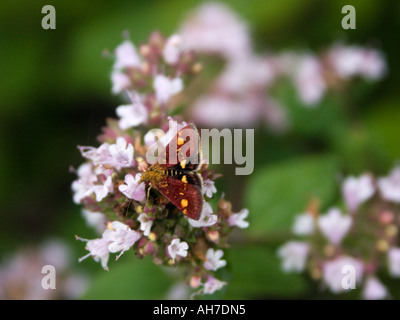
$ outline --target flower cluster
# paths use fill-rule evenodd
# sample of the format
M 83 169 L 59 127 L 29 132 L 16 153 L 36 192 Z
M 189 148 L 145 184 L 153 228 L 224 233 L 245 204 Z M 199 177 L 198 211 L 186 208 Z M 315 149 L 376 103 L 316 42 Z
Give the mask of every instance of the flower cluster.
M 86 275 L 72 271 L 69 262 L 72 254 L 70 249 L 65 243 L 58 239 L 50 239 L 38 246 L 23 247 L 11 256 L 5 257 L 4 261 L 0 265 L 0 300 L 46 300 L 69 299 L 77 299 L 84 293 L 88 285 L 89 280 Z M 48 270 L 42 268 L 46 266 L 54 267 L 54 280 L 52 284 L 46 278 Z M 56 286 L 54 290 L 48 289 L 48 285 Z
M 148 42 L 140 46 L 138 51 L 131 41 L 125 40 L 115 51 L 115 61 L 111 77 L 114 93 L 126 93 L 131 102 L 120 106 L 115 110 L 119 119 L 110 119 L 99 138 L 100 146 L 96 147 L 79 146 L 79 150 L 86 161 L 76 171 L 78 178 L 72 185 L 74 203 L 84 205 L 84 215 L 90 225 L 94 226 L 101 234 L 100 238 L 89 240 L 78 237 L 76 238 L 85 242 L 88 253 L 79 260 L 90 257 L 99 262 L 107 271 L 110 254 L 116 254 L 116 260 L 127 251 L 133 251 L 138 258 L 151 256 L 155 264 L 170 266 L 180 265 L 186 267 L 187 284 L 198 293 L 210 294 L 222 288 L 226 283 L 215 278 L 215 272 L 226 265 L 223 249 L 228 246 L 228 236 L 235 227 L 244 228 L 249 224 L 244 220 L 249 213 L 245 209 L 237 213 L 232 212 L 231 203 L 221 197 L 215 209 L 209 201 L 217 192 L 214 180 L 219 177 L 206 163 L 201 162 L 196 170 L 202 181 L 201 191 L 203 204 L 199 220 L 189 218 L 144 178 L 152 165 L 146 155 L 151 148 L 161 146 L 166 147 L 182 128 L 188 125 L 184 122 L 176 122 L 171 116 L 185 101 L 185 89 L 201 68 L 193 51 L 184 49 L 181 38 L 175 34 L 167 39 L 157 32 L 151 35 Z M 187 206 L 188 199 L 184 199 L 183 206 Z
M 144 124 L 157 124 L 176 108 L 180 106 L 183 102 L 179 95 L 184 87 L 184 82 L 190 82 L 190 79 L 201 71 L 201 64 L 197 62 L 194 50 L 183 50 L 181 37 L 173 34 L 168 40 L 157 32 L 153 32 L 148 42 L 140 46 L 138 50 L 130 40 L 126 40 L 116 48 L 114 56 L 115 60 L 111 74 L 112 92 L 116 94 L 127 91 L 133 93 L 132 103 L 118 107 L 116 112 L 120 119 L 119 124 L 120 129 L 124 130 Z
M 221 72 L 217 76 L 209 90 L 201 95 L 192 105 L 191 111 L 197 122 L 205 125 L 218 127 L 233 126 L 249 127 L 263 119 L 273 131 L 281 131 L 286 128 L 287 124 L 286 114 L 279 104 L 267 94 L 267 90 L 276 79 L 276 71 L 272 59 L 266 55 L 259 55 L 254 52 L 248 26 L 243 20 L 223 4 L 210 2 L 202 5 L 184 21 L 179 32 L 186 46 L 203 56 L 216 56 L 224 60 L 224 65 Z
M 328 90 L 340 90 L 350 81 L 356 78 L 361 78 L 368 81 L 375 81 L 381 79 L 386 73 L 387 67 L 382 54 L 375 49 L 353 45 L 348 46 L 341 44 L 336 44 L 331 47 L 324 50 L 319 54 L 309 53 L 285 53 L 280 55 L 276 58 L 276 62 L 279 75 L 286 77 L 291 80 L 297 92 L 299 98 L 305 107 L 316 108 Z
M 387 177 L 376 178 L 370 174 L 364 174 L 358 177 L 349 177 L 344 180 L 342 186 L 342 193 L 345 210 L 334 207 L 324 214 L 319 214 L 315 204 L 306 212 L 296 217 L 292 231 L 300 239 L 287 242 L 277 251 L 282 260 L 282 268 L 288 272 L 302 272 L 307 268 L 312 278 L 319 280 L 333 293 L 341 293 L 349 289 L 346 277 L 349 266 L 354 272 L 354 287 L 363 283 L 362 295 L 364 299 L 382 299 L 389 298 L 390 294 L 384 284 L 378 279 L 378 275 L 386 273 L 395 278 L 400 278 L 400 244 L 397 237 L 400 220 L 400 167 L 395 167 Z
M 317 107 L 326 92 L 343 88 L 348 81 L 358 77 L 371 81 L 380 79 L 386 72 L 386 64 L 381 53 L 375 49 L 358 46 L 348 46 L 336 44 L 320 53 L 290 51 L 282 53 L 274 53 L 270 50 L 266 53 L 258 54 L 254 52 L 248 26 L 243 20 L 223 4 L 210 2 L 202 5 L 185 20 L 179 32 L 186 47 L 194 50 L 201 55 L 210 55 L 222 58 L 225 63 L 223 68 L 214 81 L 209 91 L 201 95 L 192 106 L 192 112 L 197 122 L 205 125 L 221 127 L 230 126 L 251 126 L 263 120 L 272 131 L 281 131 L 286 129 L 289 121 L 285 107 L 274 97 L 277 87 L 289 84 L 293 85 L 302 104 L 307 107 Z

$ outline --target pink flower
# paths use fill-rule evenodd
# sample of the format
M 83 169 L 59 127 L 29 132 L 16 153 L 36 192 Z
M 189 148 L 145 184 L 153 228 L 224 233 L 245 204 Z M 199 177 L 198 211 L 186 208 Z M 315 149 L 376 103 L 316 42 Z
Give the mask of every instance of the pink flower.
M 350 211 L 356 211 L 360 204 L 369 199 L 375 193 L 375 188 L 373 184 L 373 180 L 371 176 L 366 173 L 358 178 L 352 177 L 348 177 L 344 182 L 342 186 L 342 192 L 346 202 L 347 206 Z
M 108 149 L 109 152 L 112 158 L 112 162 L 114 167 L 118 169 L 122 167 L 129 167 L 133 165 L 133 158 L 134 152 L 133 145 L 129 143 L 128 145 L 127 141 L 122 137 L 118 137 L 116 140 L 116 144 L 110 145 Z
M 96 262 L 101 261 L 101 264 L 104 269 L 108 270 L 107 263 L 108 263 L 109 255 L 110 252 L 108 248 L 110 242 L 102 238 L 98 239 L 91 240 L 87 240 L 80 238 L 76 238 L 83 241 L 87 241 L 86 249 L 91 252 L 85 256 L 79 259 L 79 263 L 80 262 L 90 256 L 94 257 L 93 258 Z
M 107 218 L 106 217 L 103 213 L 99 212 L 94 212 L 84 209 L 82 211 L 82 215 L 86 221 L 87 225 L 93 227 L 97 232 L 101 234 L 105 229 L 106 227 Z
M 80 146 L 78 147 L 83 157 L 92 161 L 94 165 L 105 164 L 112 164 L 112 158 L 109 152 L 109 145 L 108 143 L 104 143 L 97 148 L 96 148 L 88 146 Z
M 167 63 L 172 65 L 177 63 L 179 59 L 180 55 L 182 51 L 182 40 L 180 36 L 175 34 L 176 35 L 173 35 L 168 39 L 163 51 L 163 55 L 164 59 Z
M 213 196 L 213 194 L 217 192 L 214 181 L 210 180 L 211 179 L 207 179 L 203 181 L 203 184 L 202 193 L 206 195 L 207 197 L 212 198 Z
M 146 146 L 150 146 L 155 143 L 156 143 L 158 138 L 163 136 L 166 134 L 160 129 L 151 129 L 153 130 L 148 131 L 144 136 L 144 141 L 146 145 Z M 155 130 L 156 130 L 158 131 L 156 132 Z
M 189 248 L 187 243 L 185 242 L 181 242 L 180 239 L 173 239 L 168 247 L 168 252 L 174 263 L 175 261 L 176 256 L 186 257 L 187 255 L 188 248 Z
M 315 106 L 321 99 L 326 89 L 326 85 L 323 76 L 322 71 L 322 67 L 320 63 L 317 58 L 311 55 L 306 55 L 300 59 L 300 61 L 294 76 L 294 81 L 299 95 L 302 102 L 308 106 Z
M 217 223 L 218 218 L 217 215 L 213 214 L 213 210 L 211 206 L 208 202 L 205 202 L 204 205 L 203 210 L 199 219 L 200 220 L 196 220 L 189 218 L 188 219 L 188 220 L 191 226 L 197 228 L 204 227 L 208 227 L 213 225 Z
M 120 45 L 115 49 L 115 55 L 116 59 L 114 65 L 114 69 L 134 68 L 139 68 L 141 63 L 140 59 L 138 55 L 135 47 L 131 41 L 127 40 Z
M 250 55 L 242 59 L 235 60 L 230 62 L 217 81 L 217 86 L 225 92 L 237 95 L 242 94 L 246 94 L 252 90 L 263 88 L 271 84 L 275 77 L 275 73 L 267 58 Z
M 138 184 L 139 181 L 141 177 L 141 173 L 137 173 L 134 178 L 133 175 L 129 174 L 128 173 L 125 177 L 125 184 L 121 184 L 119 187 L 119 191 L 121 191 L 127 198 L 142 202 L 144 201 L 146 197 L 145 190 L 145 184 L 143 183 Z
M 91 163 L 87 163 L 82 165 L 78 170 L 78 180 L 74 181 L 72 185 L 72 189 L 74 193 L 74 197 L 73 198 L 75 203 L 80 203 L 81 200 L 89 196 L 94 193 L 96 197 L 96 201 L 100 201 L 108 195 L 108 193 L 113 192 L 113 186 L 111 176 L 109 176 L 102 174 L 103 179 L 99 179 L 99 178 L 93 171 L 93 167 Z M 110 172 L 106 171 L 103 173 L 107 174 Z
M 304 242 L 294 241 L 290 241 L 285 244 L 279 248 L 278 252 L 278 256 L 282 259 L 282 267 L 285 272 L 301 272 L 304 270 L 306 263 L 309 251 L 309 244 Z
M 140 239 L 141 235 L 140 233 L 131 229 L 126 225 L 118 221 L 111 222 L 111 228 L 104 231 L 103 235 L 103 239 L 109 243 L 108 248 L 109 252 L 121 252 L 117 257 L 117 259 L 126 251 L 130 249 L 134 245 L 136 241 Z
M 73 201 L 77 204 L 83 199 L 87 196 L 88 191 L 93 187 L 93 183 L 97 181 L 97 176 L 94 174 L 92 164 L 90 163 L 84 163 L 77 169 L 78 180 L 75 180 L 72 184 L 72 189 L 74 193 L 73 197 Z
M 79 148 L 83 157 L 88 159 L 92 161 L 94 165 L 99 165 L 95 169 L 97 174 L 104 174 L 109 175 L 109 170 L 105 170 L 102 165 L 108 165 L 112 166 L 118 170 L 122 167 L 127 167 L 133 165 L 133 156 L 134 152 L 132 144 L 128 144 L 123 137 L 116 138 L 116 144 L 109 145 L 108 143 L 104 143 L 98 148 L 82 146 Z
M 148 119 L 148 112 L 145 106 L 139 101 L 131 103 L 133 104 L 119 106 L 116 110 L 117 115 L 120 117 L 119 123 L 119 127 L 124 130 L 146 123 Z
M 163 105 L 167 104 L 171 97 L 172 96 L 182 91 L 183 87 L 183 83 L 181 79 L 177 78 L 171 79 L 163 75 L 157 75 L 154 79 L 154 89 L 155 87 L 156 98 L 159 104 Z
M 96 199 L 98 202 L 102 201 L 108 194 L 109 193 L 113 192 L 113 184 L 111 176 L 108 176 L 104 182 L 104 183 L 99 185 L 97 184 L 92 186 L 92 188 L 88 190 L 87 195 L 89 195 L 93 193 L 95 193 Z
M 388 259 L 389 273 L 394 277 L 400 277 L 400 248 L 396 247 L 392 247 L 394 248 L 390 248 L 388 252 Z
M 120 71 L 116 71 L 114 70 L 111 74 L 112 89 L 112 93 L 117 94 L 130 87 L 131 83 L 130 78 L 124 73 Z
M 347 79 L 359 75 L 371 80 L 376 80 L 382 77 L 386 71 L 386 64 L 380 53 L 376 50 L 368 49 L 356 46 L 347 46 L 338 45 L 330 50 L 328 54 L 328 59 L 333 69 L 340 78 Z
M 10 252 L 2 258 L 0 265 L 0 300 L 43 300 L 66 299 L 78 299 L 84 292 L 87 289 L 88 279 L 81 274 L 76 273 L 76 268 L 71 265 L 73 255 L 68 245 L 59 239 L 55 238 L 48 238 L 45 242 L 35 246 L 31 243 L 27 246 L 17 249 L 12 253 Z M 54 267 L 53 274 L 56 278 L 45 283 L 49 286 L 44 286 L 45 273 L 40 273 L 46 271 L 49 276 L 52 272 L 49 266 Z M 81 279 L 80 286 L 75 286 L 74 290 L 70 290 L 69 282 L 75 279 Z
M 141 224 L 140 226 L 140 230 L 143 231 L 144 236 L 149 236 L 153 222 L 153 220 L 149 219 L 148 215 L 145 213 L 141 213 L 138 218 L 138 220 Z
M 178 132 L 179 131 L 187 125 L 187 123 L 186 122 L 182 122 L 180 123 L 176 121 L 169 117 L 168 118 L 168 130 L 169 131 L 165 132 L 160 129 L 155 129 L 157 130 L 152 132 L 158 137 L 157 144 L 158 144 L 165 147 L 174 139 L 175 139 Z
M 226 260 L 221 260 L 221 259 L 223 255 L 224 254 L 222 250 L 215 250 L 211 248 L 210 247 L 207 251 L 206 256 L 206 260 L 204 263 L 204 268 L 215 271 L 220 268 L 226 266 Z
M 385 61 L 381 53 L 375 50 L 369 49 L 364 49 L 363 56 L 364 54 L 364 62 L 360 74 L 367 79 L 372 80 L 377 80 L 381 78 L 386 74 L 387 70 L 387 66 Z
M 173 284 L 166 294 L 165 297 L 166 300 L 186 300 L 189 294 L 189 289 L 186 283 L 184 282 L 178 282 L 174 284 Z
M 203 292 L 206 294 L 212 294 L 216 291 L 222 289 L 222 288 L 226 283 L 219 280 L 211 276 L 208 276 L 208 278 L 206 282 L 204 284 Z
M 55 238 L 50 238 L 40 245 L 39 250 L 35 255 L 35 257 L 40 259 L 44 262 L 53 266 L 60 272 L 67 270 L 70 265 L 71 258 L 71 254 L 70 249 L 64 242 L 59 239 Z
M 308 235 L 313 233 L 315 228 L 315 224 L 313 216 L 309 213 L 305 213 L 295 217 L 295 222 L 292 229 L 293 233 L 297 235 Z
M 364 299 L 369 300 L 380 300 L 385 298 L 388 294 L 386 287 L 375 277 L 369 277 L 366 281 L 365 286 L 363 291 L 363 295 Z
M 236 226 L 240 228 L 246 228 L 249 226 L 249 222 L 243 220 L 246 219 L 249 213 L 249 210 L 247 209 L 243 209 L 238 213 L 233 214 L 229 217 L 228 222 L 230 226 Z
M 345 256 L 340 256 L 333 260 L 326 261 L 323 266 L 323 279 L 326 284 L 330 290 L 334 293 L 338 293 L 342 292 L 346 290 L 343 286 L 342 282 L 346 276 L 346 273 L 343 273 L 344 268 L 348 266 L 353 267 L 355 272 L 355 283 L 361 283 L 364 267 L 363 263 L 360 261 L 351 257 Z
M 260 117 L 263 111 L 263 104 L 255 97 L 248 95 L 235 99 L 222 94 L 214 94 L 210 95 L 205 95 L 196 100 L 193 106 L 193 116 L 195 117 L 196 121 L 211 126 L 221 127 L 228 126 L 248 126 L 253 124 L 260 120 Z
M 344 237 L 348 232 L 352 224 L 352 218 L 349 216 L 343 216 L 338 208 L 333 208 L 328 211 L 328 213 L 319 217 L 318 221 L 318 225 L 321 231 L 324 235 L 331 243 L 335 245 L 339 245 Z
M 400 167 L 397 167 L 393 169 L 388 177 L 386 177 L 378 179 L 378 186 L 381 194 L 384 199 L 395 202 L 396 203 L 400 203 Z
M 206 3 L 201 6 L 194 14 L 187 19 L 180 31 L 185 47 L 201 52 L 212 54 L 218 54 L 229 59 L 239 59 L 247 55 L 251 48 L 251 42 L 248 31 L 247 25 L 233 12 L 225 5 L 218 3 Z

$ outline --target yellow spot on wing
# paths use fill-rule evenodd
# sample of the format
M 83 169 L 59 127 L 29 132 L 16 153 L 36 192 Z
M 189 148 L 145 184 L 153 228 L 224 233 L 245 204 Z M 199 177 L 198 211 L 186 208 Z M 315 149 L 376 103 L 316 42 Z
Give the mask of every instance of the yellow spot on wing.
M 183 168 L 181 169 L 185 169 L 187 161 L 188 160 L 182 160 L 180 164 L 180 166 Z
M 182 138 L 180 136 L 177 140 L 177 142 L 178 146 L 182 146 L 184 144 L 185 140 Z
M 188 205 L 188 200 L 186 199 L 182 199 L 180 203 L 181 203 L 182 208 L 186 208 Z

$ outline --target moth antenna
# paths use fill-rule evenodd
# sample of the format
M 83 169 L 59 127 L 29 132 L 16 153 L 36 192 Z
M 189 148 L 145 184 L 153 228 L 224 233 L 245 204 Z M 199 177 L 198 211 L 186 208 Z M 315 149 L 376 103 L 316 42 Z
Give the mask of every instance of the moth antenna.
M 151 189 L 151 185 L 150 185 L 147 191 L 146 199 L 145 208 L 147 206 L 149 198 L 149 194 Z
M 125 216 L 126 218 L 129 211 L 130 206 L 132 203 L 132 199 L 129 199 L 129 202 L 125 212 Z
M 138 103 L 140 102 L 140 98 L 136 92 L 133 92 L 129 90 L 125 90 L 125 92 L 129 99 L 132 103 Z

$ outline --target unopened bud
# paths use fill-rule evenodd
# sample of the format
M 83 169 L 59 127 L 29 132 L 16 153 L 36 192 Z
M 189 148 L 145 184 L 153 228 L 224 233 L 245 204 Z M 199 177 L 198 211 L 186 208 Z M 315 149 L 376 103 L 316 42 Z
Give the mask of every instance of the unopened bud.
M 151 231 L 148 237 L 151 241 L 155 241 L 157 238 L 157 237 L 156 233 L 152 232 Z
M 199 276 L 192 276 L 190 280 L 190 287 L 192 288 L 196 288 L 200 285 L 201 279 Z
M 392 237 L 396 236 L 398 232 L 398 228 L 394 225 L 390 225 L 385 228 L 385 235 L 389 236 L 387 237 Z
M 147 45 L 141 45 L 139 49 L 140 53 L 143 57 L 147 57 L 150 53 L 151 50 L 149 46 Z
M 149 74 L 151 70 L 151 67 L 149 63 L 148 62 L 144 62 L 141 66 L 141 70 L 143 74 Z
M 389 249 L 389 245 L 387 241 L 382 239 L 381 239 L 376 242 L 376 246 L 377 250 L 382 251 L 380 252 L 385 252 Z
M 381 212 L 379 216 L 379 222 L 384 225 L 386 225 L 392 223 L 394 219 L 394 216 L 392 212 L 390 211 L 383 211 L 385 212 Z
M 328 257 L 332 257 L 334 255 L 335 251 L 335 247 L 333 245 L 329 244 L 324 247 L 324 254 Z
M 318 268 L 316 267 L 312 269 L 311 272 L 311 277 L 316 280 L 320 279 L 322 276 L 321 270 Z
M 202 69 L 202 64 L 200 63 L 195 63 L 192 67 L 192 72 L 196 74 L 200 73 Z
M 216 242 L 219 240 L 219 232 L 217 231 L 209 231 L 208 233 L 208 237 L 211 241 Z
M 232 214 L 232 203 L 226 200 L 222 199 L 218 202 L 217 208 L 218 206 L 218 214 L 223 218 L 228 219 Z
M 147 242 L 144 248 L 145 255 L 146 254 L 151 254 L 154 250 L 155 247 L 154 246 L 153 242 L 149 241 L 150 242 Z

